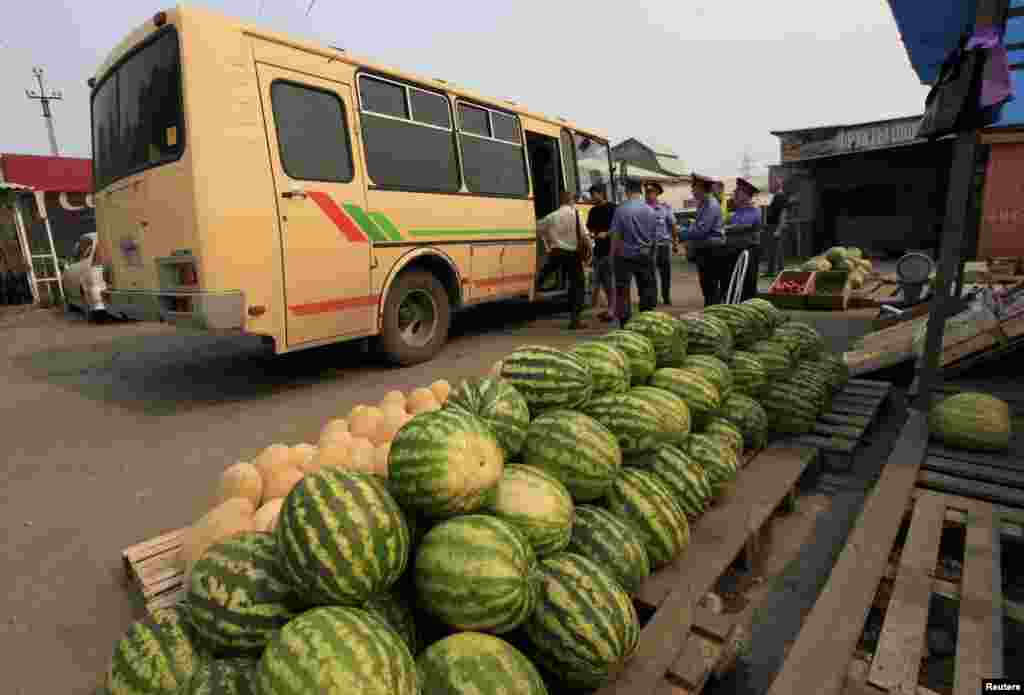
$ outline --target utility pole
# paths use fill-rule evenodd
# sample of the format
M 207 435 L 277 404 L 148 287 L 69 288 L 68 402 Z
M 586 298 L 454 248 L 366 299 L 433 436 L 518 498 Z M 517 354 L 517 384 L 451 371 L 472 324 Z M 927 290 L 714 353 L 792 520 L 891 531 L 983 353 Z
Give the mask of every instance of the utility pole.
M 754 164 L 751 152 L 749 145 L 744 152 L 741 167 L 742 177 L 749 180 L 752 175 L 753 165 Z
M 51 113 L 49 102 L 62 100 L 63 96 L 61 91 L 57 90 L 47 90 L 44 85 L 43 78 L 43 70 L 39 67 L 33 67 L 33 73 L 38 84 L 38 89 L 27 89 L 26 93 L 29 99 L 38 100 L 42 106 L 43 117 L 46 125 L 51 149 L 51 153 L 55 156 L 60 156 L 55 134 L 52 112 Z

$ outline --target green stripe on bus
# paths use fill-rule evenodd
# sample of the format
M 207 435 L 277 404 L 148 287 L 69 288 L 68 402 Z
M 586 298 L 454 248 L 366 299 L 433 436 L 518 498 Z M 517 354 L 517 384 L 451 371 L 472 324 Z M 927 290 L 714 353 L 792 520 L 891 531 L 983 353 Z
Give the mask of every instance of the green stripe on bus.
M 531 238 L 535 236 L 535 231 L 531 229 L 417 229 L 415 230 L 410 230 L 409 234 L 414 237 L 425 237 L 446 236 L 448 237 L 487 236 L 527 237 Z
M 371 241 L 387 241 L 388 237 L 369 219 L 361 207 L 348 203 L 344 203 L 343 206 L 346 212 L 359 226 Z
M 378 212 L 369 212 L 368 215 L 371 221 L 375 223 L 380 230 L 392 241 L 399 241 L 403 238 L 401 234 L 390 219 L 384 213 Z

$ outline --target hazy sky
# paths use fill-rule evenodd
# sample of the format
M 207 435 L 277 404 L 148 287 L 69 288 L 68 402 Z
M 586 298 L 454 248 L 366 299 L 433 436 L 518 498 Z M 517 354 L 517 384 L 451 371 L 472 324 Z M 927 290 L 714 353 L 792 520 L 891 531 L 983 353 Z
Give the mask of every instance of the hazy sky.
M 514 2 L 344 2 L 333 0 L 312 0 L 204 0 L 204 4 L 284 31 L 302 34 L 419 74 L 460 84 L 492 97 L 512 99 L 540 112 L 565 117 L 609 135 L 614 143 L 628 137 L 648 138 L 674 147 L 691 169 L 724 176 L 736 175 L 746 146 L 762 166 L 778 160 L 778 142 L 769 130 L 874 120 L 921 113 L 926 92 L 912 72 L 886 0 L 653 0 L 622 3 L 568 0 L 518 0 Z M 41 64 L 50 87 L 64 90 L 64 100 L 54 106 L 58 142 L 64 155 L 91 156 L 87 79 L 110 49 L 131 29 L 168 5 L 152 0 L 9 0 L 0 31 L 0 152 L 49 153 L 39 104 L 26 98 L 25 88 L 35 85 L 30 67 Z

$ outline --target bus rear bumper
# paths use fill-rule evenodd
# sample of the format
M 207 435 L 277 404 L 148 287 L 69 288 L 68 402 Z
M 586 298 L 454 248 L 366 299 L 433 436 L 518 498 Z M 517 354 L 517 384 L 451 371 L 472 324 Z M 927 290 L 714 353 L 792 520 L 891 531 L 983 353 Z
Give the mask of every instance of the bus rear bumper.
M 244 294 L 240 291 L 213 292 L 209 291 L 176 291 L 120 290 L 105 289 L 101 294 L 109 314 L 131 320 L 169 323 L 181 328 L 202 331 L 242 331 L 245 326 L 245 314 L 246 306 Z

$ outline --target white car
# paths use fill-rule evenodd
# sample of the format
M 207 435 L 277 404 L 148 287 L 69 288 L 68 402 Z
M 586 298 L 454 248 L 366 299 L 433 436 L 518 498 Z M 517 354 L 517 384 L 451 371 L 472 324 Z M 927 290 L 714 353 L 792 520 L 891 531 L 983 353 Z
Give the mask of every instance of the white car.
M 100 293 L 107 287 L 103 275 L 104 267 L 94 264 L 97 247 L 97 232 L 81 235 L 75 251 L 75 255 L 71 263 L 65 267 L 61 275 L 67 309 L 79 309 L 88 317 L 95 312 L 102 312 L 106 309 Z

